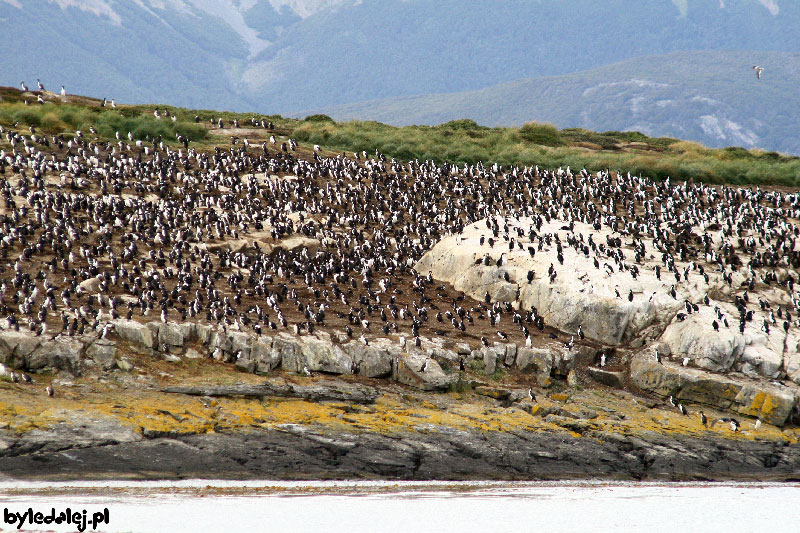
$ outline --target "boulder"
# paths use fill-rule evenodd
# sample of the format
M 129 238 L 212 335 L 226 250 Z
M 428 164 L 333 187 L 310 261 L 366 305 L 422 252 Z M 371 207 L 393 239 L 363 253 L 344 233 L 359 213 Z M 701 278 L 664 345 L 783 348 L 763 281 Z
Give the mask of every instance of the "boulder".
M 660 338 L 670 354 L 677 359 L 688 358 L 694 366 L 717 372 L 726 372 L 732 370 L 738 370 L 752 377 L 778 378 L 783 371 L 784 345 L 785 333 L 775 326 L 768 336 L 754 321 L 747 323 L 744 334 L 739 332 L 738 321 L 731 319 L 727 328 L 717 316 L 714 309 L 719 309 L 728 316 L 736 316 L 737 310 L 729 304 L 712 300 L 708 306 L 700 305 L 699 310 L 687 315 L 683 321 L 675 319 L 667 326 Z M 714 331 L 712 324 L 716 320 L 720 331 Z
M 211 335 L 214 330 L 211 326 L 200 324 L 194 324 L 194 332 L 196 336 L 196 340 L 200 343 L 204 345 L 209 345 Z
M 209 334 L 208 341 L 209 350 L 212 352 L 218 348 L 223 352 L 229 354 L 233 354 L 233 344 L 230 336 L 224 332 L 216 330 L 212 330 Z
M 751 377 L 763 376 L 772 379 L 779 378 L 783 370 L 784 344 L 787 335 L 784 331 L 774 328 L 769 336 L 762 332 L 745 335 L 745 345 L 741 360 L 741 371 Z
M 100 292 L 100 288 L 101 282 L 97 277 L 91 277 L 79 283 L 78 286 L 83 290 L 89 293 L 96 293 Z
M 8 330 L 4 331 L 0 331 L 0 362 L 10 366 L 20 368 L 24 366 L 26 361 L 33 352 L 37 350 L 42 343 L 42 339 L 30 332 Z
M 184 343 L 184 334 L 183 336 L 184 329 L 180 326 L 182 325 L 171 322 L 163 323 L 158 326 L 157 335 L 159 347 L 165 346 L 170 347 L 181 348 Z
M 589 376 L 594 380 L 609 387 L 621 389 L 624 388 L 625 382 L 625 373 L 606 370 L 601 368 L 593 367 L 589 367 L 586 369 Z
M 251 343 L 255 335 L 242 332 L 228 332 L 228 337 L 230 340 L 230 350 L 231 354 L 240 357 L 245 357 L 250 358 L 251 350 Z
M 192 342 L 197 340 L 197 324 L 190 322 L 182 322 L 175 324 L 178 328 L 182 336 L 184 344 L 188 342 Z
M 104 370 L 111 370 L 117 367 L 116 357 L 117 353 L 116 343 L 105 340 L 98 340 L 88 345 L 85 350 L 85 355 L 93 360 Z
M 553 373 L 562 376 L 566 376 L 575 368 L 575 362 L 576 352 L 572 350 L 568 350 L 565 346 L 558 346 L 551 349 L 553 356 Z
M 440 347 L 433 347 L 425 350 L 427 355 L 435 360 L 443 369 L 448 371 L 453 370 L 458 370 L 460 358 L 457 353 L 448 349 Z
M 667 351 L 674 357 L 680 359 L 687 357 L 698 367 L 717 372 L 729 371 L 741 356 L 745 347 L 745 338 L 732 326 L 728 328 L 722 327 L 719 332 L 714 332 L 711 326 L 716 317 L 711 307 L 701 306 L 700 312 L 689 315 L 682 321 L 675 319 L 668 325 L 660 338 L 661 342 L 667 346 Z
M 352 341 L 344 345 L 343 348 L 347 354 L 351 357 L 358 369 L 358 374 L 370 378 L 378 378 L 390 376 L 393 368 L 393 361 L 400 357 L 401 351 L 400 347 L 394 344 L 388 339 L 375 339 L 366 346 L 359 342 Z
M 553 353 L 548 349 L 528 347 L 519 347 L 517 350 L 516 365 L 519 370 L 525 373 L 532 373 L 542 377 L 550 377 L 553 368 L 554 360 Z
M 254 371 L 262 374 L 270 372 L 281 364 L 280 353 L 273 351 L 273 339 L 265 336 L 259 336 L 253 339 L 250 348 L 250 359 L 255 363 Z
M 334 374 L 348 374 L 352 373 L 353 361 L 351 357 L 341 348 L 330 341 L 310 336 L 301 338 L 302 341 L 297 362 L 299 372 L 305 366 L 313 372 L 322 372 Z
M 672 272 L 657 279 L 654 269 L 657 260 L 654 254 L 649 254 L 637 264 L 638 276 L 632 276 L 629 268 L 635 256 L 628 237 L 615 232 L 605 226 L 599 230 L 576 221 L 572 231 L 561 221 L 554 219 L 538 228 L 531 218 L 507 219 L 498 216 L 495 221 L 501 228 L 508 224 L 510 232 L 522 247 L 510 251 L 504 240 L 490 248 L 488 241 L 492 234 L 485 219 L 467 226 L 460 234 L 443 238 L 419 260 L 415 267 L 418 272 L 431 272 L 436 279 L 451 283 L 456 288 L 483 302 L 487 292 L 492 301 L 510 301 L 516 308 L 528 310 L 535 305 L 547 324 L 574 335 L 580 325 L 587 337 L 608 346 L 654 339 L 684 306 L 684 301 L 699 302 L 710 292 L 726 286 L 719 273 L 707 269 L 708 282 L 700 272 L 690 270 L 689 279 L 675 285 Z M 585 240 L 590 235 L 598 245 L 609 239 L 618 240 L 621 246 L 617 248 L 624 256 L 625 268 L 620 268 L 619 262 L 606 258 L 600 268 L 594 266 L 595 254 L 585 255 L 572 246 L 566 245 L 569 235 Z M 539 239 L 529 240 L 532 229 L 539 235 L 550 235 L 553 239 L 539 248 Z M 563 245 L 563 265 L 557 258 L 556 236 Z M 552 264 L 557 276 L 551 283 L 548 271 Z M 677 286 L 675 299 L 668 294 L 672 284 Z M 537 251 L 532 258 L 527 246 L 534 246 Z M 496 266 L 502 253 L 504 259 L 501 267 Z M 479 259 L 490 257 L 489 266 Z M 529 270 L 534 273 L 531 282 L 527 278 Z M 482 236 L 486 238 L 483 245 L 479 242 Z M 684 269 L 687 265 L 678 265 L 678 269 Z M 522 229 L 522 237 L 515 232 Z M 632 302 L 627 296 L 632 293 Z
M 511 368 L 515 363 L 517 351 L 517 345 L 512 343 L 507 343 L 506 348 L 505 357 L 503 362 L 504 366 Z
M 420 351 L 413 350 L 406 353 L 400 354 L 398 363 L 393 376 L 396 381 L 422 390 L 435 391 L 443 391 L 458 380 L 458 373 L 447 375 L 436 361 Z M 427 359 L 427 364 L 424 372 L 421 371 L 423 364 Z
M 504 401 L 509 399 L 512 393 L 510 389 L 499 387 L 493 387 L 481 385 L 474 387 L 473 391 L 477 394 L 483 396 L 489 397 L 500 401 Z
M 485 375 L 492 375 L 496 372 L 498 358 L 504 358 L 505 350 L 495 346 L 488 347 L 483 347 L 481 351 Z
M 286 371 L 295 372 L 301 372 L 303 369 L 303 360 L 301 357 L 301 344 L 293 337 L 283 332 L 273 338 L 272 347 L 272 357 L 281 361 L 281 368 Z
M 35 367 L 31 366 L 30 370 L 38 369 L 46 366 L 57 369 L 64 370 L 75 376 L 80 376 L 82 371 L 81 364 L 81 353 L 85 345 L 75 338 L 61 337 L 57 339 L 43 343 L 34 353 L 29 356 L 29 361 L 35 363 Z
M 785 340 L 786 349 L 785 347 L 784 356 L 783 369 L 789 379 L 798 384 L 800 384 L 800 339 L 791 332 L 790 333 Z
M 154 340 L 158 340 L 156 336 L 154 339 L 151 329 L 144 324 L 131 320 L 117 319 L 113 321 L 114 326 L 114 330 L 121 339 L 131 344 L 151 350 L 154 346 Z
M 651 349 L 634 356 L 631 366 L 631 382 L 644 391 L 664 397 L 671 395 L 684 402 L 696 403 L 749 416 L 759 417 L 766 422 L 778 426 L 784 425 L 797 407 L 800 396 L 800 390 L 797 386 L 787 387 L 748 379 L 716 374 L 699 369 L 683 367 L 668 361 L 658 364 Z
M 454 347 L 455 352 L 460 356 L 470 355 L 472 350 L 469 344 L 465 343 L 456 343 Z

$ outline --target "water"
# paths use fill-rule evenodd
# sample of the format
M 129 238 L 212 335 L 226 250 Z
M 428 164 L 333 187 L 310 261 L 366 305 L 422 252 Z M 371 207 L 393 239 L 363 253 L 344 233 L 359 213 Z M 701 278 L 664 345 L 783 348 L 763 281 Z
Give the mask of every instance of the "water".
M 51 507 L 93 512 L 108 508 L 110 523 L 97 529 L 106 532 L 236 532 L 240 531 L 341 532 L 411 532 L 486 531 L 497 532 L 560 531 L 668 532 L 683 531 L 723 532 L 754 531 L 797 531 L 800 525 L 796 508 L 800 498 L 800 485 L 756 483 L 617 483 L 597 482 L 515 483 L 493 482 L 231 482 L 194 480 L 179 482 L 90 482 L 58 483 L 0 482 L 0 504 L 9 510 L 22 512 L 31 507 L 36 511 L 49 512 Z M 59 525 L 27 527 L 22 530 L 76 531 L 75 526 Z M 16 529 L 0 523 L 0 532 Z

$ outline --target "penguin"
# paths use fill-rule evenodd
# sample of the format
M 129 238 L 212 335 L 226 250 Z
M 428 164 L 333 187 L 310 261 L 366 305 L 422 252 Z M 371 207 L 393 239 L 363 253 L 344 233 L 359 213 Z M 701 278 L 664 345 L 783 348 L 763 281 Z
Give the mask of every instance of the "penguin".
M 677 407 L 678 404 L 676 402 L 673 396 L 669 394 L 668 399 L 668 403 L 673 407 Z

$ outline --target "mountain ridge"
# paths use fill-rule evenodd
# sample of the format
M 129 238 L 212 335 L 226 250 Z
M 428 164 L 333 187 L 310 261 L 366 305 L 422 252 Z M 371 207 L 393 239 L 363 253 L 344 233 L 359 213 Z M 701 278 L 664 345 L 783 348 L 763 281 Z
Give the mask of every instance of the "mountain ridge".
M 462 118 L 472 119 L 486 126 L 517 126 L 530 121 L 551 122 L 560 128 L 579 127 L 599 131 L 612 130 L 639 131 L 649 136 L 667 136 L 697 141 L 713 147 L 735 145 L 773 149 L 790 153 L 800 153 L 800 130 L 797 126 L 797 109 L 800 104 L 792 89 L 800 80 L 800 54 L 767 52 L 718 51 L 714 52 L 681 52 L 635 59 L 564 76 L 519 80 L 476 91 L 377 100 L 310 110 L 304 114 L 325 113 L 338 120 L 374 120 L 398 126 L 417 124 L 432 125 Z M 746 60 L 754 58 L 768 66 L 761 80 L 757 79 Z M 681 77 L 681 72 L 687 65 L 692 72 Z M 737 82 L 735 90 L 730 86 L 734 78 Z

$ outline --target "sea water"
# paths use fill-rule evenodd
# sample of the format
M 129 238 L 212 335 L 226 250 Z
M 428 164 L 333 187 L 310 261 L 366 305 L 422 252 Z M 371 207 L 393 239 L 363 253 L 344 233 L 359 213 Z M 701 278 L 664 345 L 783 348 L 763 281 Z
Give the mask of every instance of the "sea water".
M 652 483 L 584 482 L 301 482 L 254 481 L 238 482 L 193 480 L 176 482 L 0 482 L 0 503 L 7 518 L 9 513 L 25 513 L 29 508 L 44 515 L 69 508 L 71 513 L 87 512 L 88 518 L 107 509 L 108 524 L 98 525 L 97 531 L 114 532 L 318 532 L 462 532 L 467 531 L 512 532 L 672 532 L 800 531 L 800 485 L 761 483 Z M 23 526 L 23 531 L 77 531 L 76 524 L 52 524 Z M 16 524 L 0 523 L 0 532 L 17 530 Z

